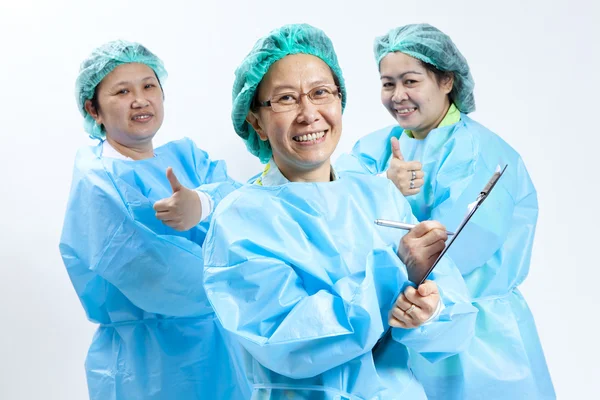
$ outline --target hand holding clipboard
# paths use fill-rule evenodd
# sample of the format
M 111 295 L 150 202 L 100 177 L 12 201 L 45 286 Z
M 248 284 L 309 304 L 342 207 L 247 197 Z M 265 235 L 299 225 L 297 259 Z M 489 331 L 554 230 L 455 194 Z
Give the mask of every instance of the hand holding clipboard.
M 451 239 L 428 270 L 425 271 L 420 278 L 416 279 L 414 283 L 418 286 L 425 282 L 427 278 L 454 242 L 460 233 L 479 207 L 481 206 L 497 182 L 504 173 L 508 165 L 506 165 L 502 168 L 499 166 L 486 185 L 482 190 L 474 202 L 470 204 L 466 215 L 459 225 L 455 232 L 447 232 L 448 235 L 453 237 Z M 385 220 L 375 220 L 375 224 L 401 229 L 412 229 L 413 225 L 408 225 Z
M 501 169 L 499 165 L 496 171 L 486 185 L 482 190 L 474 202 L 470 204 L 466 215 L 459 225 L 455 232 L 447 232 L 447 234 L 452 236 L 452 238 L 439 255 L 433 264 L 425 271 L 420 279 L 414 279 L 418 287 L 424 283 L 429 275 L 442 258 L 468 222 L 477 210 L 489 195 L 491 191 L 505 171 L 508 165 L 506 165 Z M 375 220 L 378 225 L 388 226 L 401 229 L 412 229 L 412 225 L 411 227 L 400 225 L 390 224 L 387 222 L 394 222 L 392 221 L 385 221 L 386 223 L 377 222 L 383 220 Z M 376 352 L 379 346 L 389 334 L 391 327 L 385 332 L 371 351 Z M 404 314 L 409 314 L 414 307 L 409 308 L 411 309 L 403 309 Z M 406 290 L 415 290 L 414 288 L 410 287 Z M 399 299 L 404 296 L 404 293 L 397 298 Z

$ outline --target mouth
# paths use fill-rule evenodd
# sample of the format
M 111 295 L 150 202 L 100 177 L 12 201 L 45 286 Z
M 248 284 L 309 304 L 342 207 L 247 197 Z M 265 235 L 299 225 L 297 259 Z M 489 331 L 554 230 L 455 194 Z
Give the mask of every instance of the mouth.
M 324 130 L 322 131 L 318 131 L 304 134 L 295 136 L 292 139 L 296 142 L 309 145 L 319 143 L 324 141 L 325 137 L 329 130 Z
M 131 117 L 131 120 L 137 122 L 146 122 L 152 119 L 154 115 L 151 113 L 139 113 L 141 114 L 137 114 Z
M 407 116 L 411 114 L 418 109 L 416 108 L 418 107 L 402 107 L 400 108 L 394 108 L 395 113 L 400 116 Z

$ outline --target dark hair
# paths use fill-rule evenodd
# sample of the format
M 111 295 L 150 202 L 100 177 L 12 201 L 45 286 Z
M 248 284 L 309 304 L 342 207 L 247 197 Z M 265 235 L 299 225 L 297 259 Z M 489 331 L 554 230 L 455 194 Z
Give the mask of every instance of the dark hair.
M 451 71 L 443 71 L 439 69 L 433 65 L 420 60 L 418 60 L 421 65 L 428 71 L 434 74 L 435 79 L 439 87 L 441 83 L 450 79 L 454 78 L 454 73 Z M 448 96 L 451 102 L 454 102 L 449 92 Z
M 259 103 L 258 96 L 260 85 L 262 84 L 262 80 L 261 80 L 254 93 L 253 98 L 250 104 L 250 111 L 255 112 L 257 112 L 259 108 Z M 328 66 L 332 74 L 334 80 L 334 84 L 337 86 L 338 90 L 341 90 L 340 87 L 340 82 L 338 78 L 331 68 L 331 67 Z M 341 95 L 341 91 L 340 92 Z

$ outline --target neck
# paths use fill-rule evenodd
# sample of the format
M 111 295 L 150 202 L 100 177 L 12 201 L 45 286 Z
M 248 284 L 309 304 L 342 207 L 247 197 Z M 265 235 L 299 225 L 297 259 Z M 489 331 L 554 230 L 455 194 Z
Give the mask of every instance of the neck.
M 331 182 L 331 169 L 330 158 L 328 160 L 316 168 L 309 170 L 299 170 L 287 167 L 282 167 L 275 159 L 275 162 L 283 175 L 291 182 Z
M 444 108 L 443 107 L 442 112 L 434 122 L 428 127 L 424 130 L 418 131 L 412 131 L 414 138 L 422 140 L 426 138 L 431 131 L 432 130 L 437 128 L 443 120 L 447 114 L 450 107 L 450 101 L 446 100 Z
M 154 154 L 152 140 L 145 141 L 129 145 L 125 145 L 115 140 L 107 135 L 106 139 L 111 146 L 119 153 L 134 160 L 141 160 L 150 158 L 154 157 Z

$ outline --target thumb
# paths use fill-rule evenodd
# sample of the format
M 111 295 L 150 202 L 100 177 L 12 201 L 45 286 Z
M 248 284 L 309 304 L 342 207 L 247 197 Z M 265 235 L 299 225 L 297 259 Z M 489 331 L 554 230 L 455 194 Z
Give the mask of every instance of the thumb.
M 396 137 L 392 137 L 391 139 L 392 153 L 394 158 L 404 161 L 404 159 L 400 149 L 400 145 L 398 140 Z
M 180 191 L 183 187 L 175 175 L 172 168 L 168 166 L 166 173 L 168 179 L 173 191 L 173 193 Z
M 437 292 L 437 290 L 436 286 L 432 281 L 428 280 L 422 284 L 417 288 L 418 292 L 422 297 L 426 297 L 432 294 Z

